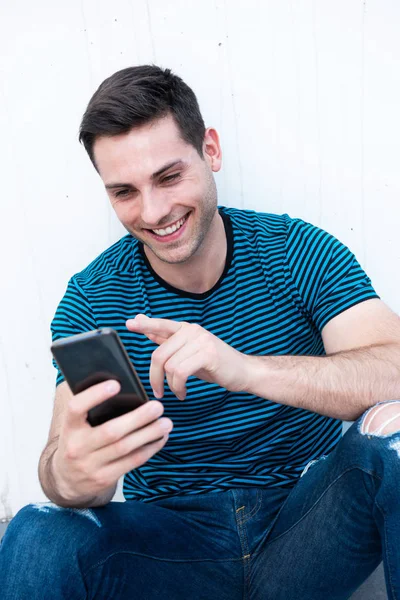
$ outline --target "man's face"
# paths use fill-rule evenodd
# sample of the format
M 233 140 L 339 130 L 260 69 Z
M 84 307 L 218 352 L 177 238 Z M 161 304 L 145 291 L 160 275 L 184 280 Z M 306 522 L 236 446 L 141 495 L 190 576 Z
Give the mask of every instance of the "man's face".
M 97 167 L 117 216 L 128 232 L 141 241 L 162 261 L 168 263 L 181 263 L 186 261 L 198 251 L 206 236 L 216 212 L 217 202 L 217 192 L 212 172 L 220 169 L 220 151 L 218 137 L 214 130 L 207 130 L 204 143 L 205 155 L 204 161 L 194 147 L 182 140 L 173 118 L 169 116 L 120 135 L 97 138 L 94 145 L 94 155 Z

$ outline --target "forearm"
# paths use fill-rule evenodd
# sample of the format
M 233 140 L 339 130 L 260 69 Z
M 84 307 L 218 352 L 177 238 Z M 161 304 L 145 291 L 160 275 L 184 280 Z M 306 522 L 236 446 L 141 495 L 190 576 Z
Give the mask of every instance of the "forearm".
M 53 456 L 57 449 L 57 441 L 53 441 L 46 446 L 40 458 L 38 471 L 40 484 L 46 496 L 53 502 L 59 506 L 73 508 L 83 508 L 103 506 L 112 500 L 116 490 L 116 485 L 109 489 L 101 495 L 88 497 L 69 497 L 60 490 L 60 486 L 53 468 Z
M 370 406 L 380 401 L 400 398 L 400 346 L 387 344 L 371 346 L 319 357 L 301 356 L 268 356 L 262 357 L 248 356 L 248 365 L 249 383 L 247 389 L 249 393 L 283 404 L 306 409 L 318 413 L 345 420 L 355 420 Z

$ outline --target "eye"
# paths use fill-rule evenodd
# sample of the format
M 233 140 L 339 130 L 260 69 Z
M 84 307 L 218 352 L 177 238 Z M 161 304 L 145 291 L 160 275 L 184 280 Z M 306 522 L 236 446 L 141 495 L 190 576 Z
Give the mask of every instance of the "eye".
M 130 192 L 130 190 L 126 189 L 122 190 L 121 190 L 115 193 L 115 197 L 123 197 L 127 196 Z
M 165 177 L 161 179 L 161 183 L 168 183 L 166 184 L 173 182 L 179 178 L 180 178 L 181 174 L 179 172 Z

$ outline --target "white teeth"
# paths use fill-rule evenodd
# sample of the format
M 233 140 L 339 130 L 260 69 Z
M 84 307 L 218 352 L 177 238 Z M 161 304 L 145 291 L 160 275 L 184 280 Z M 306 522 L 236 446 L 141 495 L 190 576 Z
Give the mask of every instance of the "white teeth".
M 156 229 L 152 230 L 158 235 L 161 236 L 165 236 L 170 234 L 174 232 L 180 228 L 182 226 L 186 219 L 186 217 L 184 217 L 175 224 L 164 229 Z

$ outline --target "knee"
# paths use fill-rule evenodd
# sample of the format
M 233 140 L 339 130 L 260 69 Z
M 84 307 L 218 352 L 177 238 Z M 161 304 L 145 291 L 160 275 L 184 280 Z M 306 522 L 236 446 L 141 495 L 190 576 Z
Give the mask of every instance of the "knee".
M 360 430 L 362 434 L 370 436 L 385 437 L 400 431 L 400 400 L 384 402 L 382 402 L 370 408 L 363 416 L 361 422 Z
M 42 530 L 45 536 L 50 519 L 52 528 L 57 527 L 56 520 L 52 513 L 56 512 L 56 510 L 52 511 L 53 506 L 55 510 L 59 507 L 49 502 L 45 503 L 29 504 L 20 509 L 12 519 L 7 527 L 6 534 L 8 536 L 12 535 L 15 540 L 23 537 L 23 542 L 31 533 L 34 538 L 40 538 L 40 531 Z
M 89 509 L 81 509 L 63 508 L 51 502 L 26 505 L 18 511 L 9 524 L 3 539 L 4 543 L 8 545 L 10 543 L 16 547 L 27 547 L 31 546 L 48 548 L 51 540 L 56 540 L 59 536 L 64 538 L 66 533 L 68 533 L 68 539 L 79 538 L 79 534 L 85 535 L 84 530 L 93 530 L 102 526 L 95 513 Z M 49 529 L 53 535 L 49 538 Z
M 37 539 L 39 544 L 44 542 L 40 538 L 40 531 L 37 530 L 38 519 L 36 517 L 36 512 L 31 505 L 26 505 L 17 512 L 8 525 L 1 543 L 2 543 L 2 550 L 8 549 L 12 548 L 14 552 L 20 552 L 25 548 L 30 547 Z

